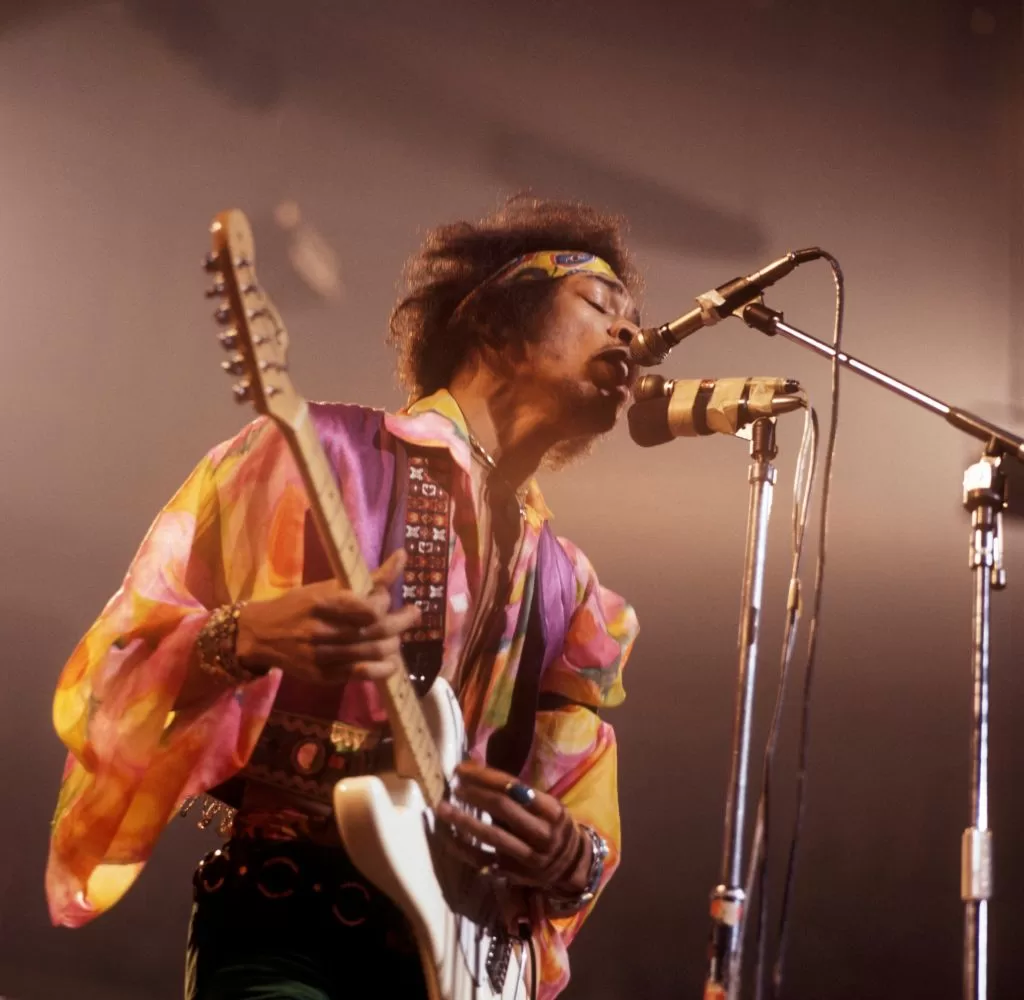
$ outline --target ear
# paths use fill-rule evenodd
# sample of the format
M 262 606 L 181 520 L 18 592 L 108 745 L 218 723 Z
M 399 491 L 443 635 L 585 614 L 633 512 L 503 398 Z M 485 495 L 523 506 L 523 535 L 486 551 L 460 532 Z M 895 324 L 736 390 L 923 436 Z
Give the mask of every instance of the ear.
M 468 353 L 452 374 L 448 388 L 471 383 L 479 376 L 485 373 L 491 377 L 496 377 L 503 380 L 509 378 L 513 374 L 515 366 L 514 360 L 506 356 L 505 349 L 501 344 L 479 344 Z
M 479 363 L 483 365 L 496 374 L 504 378 L 510 377 L 516 369 L 527 361 L 527 344 L 518 338 L 503 338 L 491 337 L 481 344 L 478 353 Z

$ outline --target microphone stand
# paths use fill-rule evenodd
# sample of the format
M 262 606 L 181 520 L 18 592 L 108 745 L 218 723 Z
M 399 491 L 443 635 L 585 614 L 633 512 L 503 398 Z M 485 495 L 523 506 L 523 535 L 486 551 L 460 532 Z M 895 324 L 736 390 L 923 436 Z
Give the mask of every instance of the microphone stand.
M 1024 439 L 962 409 L 947 404 L 785 323 L 781 314 L 756 301 L 735 311 L 746 324 L 768 335 L 781 335 L 844 365 L 864 377 L 945 418 L 952 426 L 986 443 L 981 459 L 967 469 L 964 478 L 963 503 L 971 515 L 969 565 L 974 575 L 972 622 L 972 662 L 973 696 L 972 712 L 971 825 L 964 831 L 961 844 L 961 896 L 964 906 L 963 995 L 966 1000 L 986 1000 L 988 991 L 988 903 L 992 890 L 992 834 L 989 828 L 989 798 L 988 775 L 989 749 L 991 592 L 1007 586 L 1002 556 L 1002 511 L 1006 504 L 1006 477 L 1001 465 L 1010 456 L 1024 462 Z
M 726 799 L 721 881 L 711 892 L 712 931 L 709 952 L 709 970 L 704 989 L 704 1000 L 738 1000 L 742 965 L 741 932 L 746 901 L 743 879 L 743 838 L 751 733 L 751 718 L 755 681 L 768 526 L 777 472 L 772 462 L 777 456 L 774 417 L 756 419 L 751 426 L 751 463 L 749 469 L 750 494 L 739 628 L 739 668 L 732 745 L 732 763 Z

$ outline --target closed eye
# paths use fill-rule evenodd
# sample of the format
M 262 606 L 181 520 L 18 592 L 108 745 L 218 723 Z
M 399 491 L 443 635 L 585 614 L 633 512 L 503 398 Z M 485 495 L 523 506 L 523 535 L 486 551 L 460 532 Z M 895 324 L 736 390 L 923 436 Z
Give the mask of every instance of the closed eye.
M 602 305 L 595 301 L 588 298 L 586 300 L 591 306 L 604 315 L 608 316 L 612 315 L 610 311 Z

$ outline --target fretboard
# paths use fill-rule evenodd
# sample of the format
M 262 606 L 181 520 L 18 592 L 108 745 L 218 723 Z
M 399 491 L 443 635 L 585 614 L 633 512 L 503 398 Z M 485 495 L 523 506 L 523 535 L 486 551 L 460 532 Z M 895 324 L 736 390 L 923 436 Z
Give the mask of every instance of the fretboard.
M 312 514 L 333 573 L 340 582 L 359 595 L 366 595 L 372 590 L 373 582 L 342 500 L 334 472 L 323 449 L 307 405 L 303 402 L 296 419 L 288 424 L 278 423 L 287 440 L 306 487 Z M 415 689 L 403 664 L 386 679 L 377 683 L 387 710 L 394 737 L 409 750 L 408 757 L 417 773 L 406 775 L 418 781 L 429 804 L 434 807 L 443 799 L 446 783 L 435 743 L 429 730 Z

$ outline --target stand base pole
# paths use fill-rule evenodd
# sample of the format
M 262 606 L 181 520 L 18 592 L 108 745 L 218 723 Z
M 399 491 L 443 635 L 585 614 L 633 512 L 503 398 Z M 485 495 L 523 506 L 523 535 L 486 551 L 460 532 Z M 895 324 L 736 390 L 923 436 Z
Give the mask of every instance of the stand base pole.
M 750 492 L 738 643 L 739 662 L 732 743 L 732 767 L 727 788 L 720 883 L 711 893 L 711 929 L 708 972 L 704 989 L 704 1000 L 739 1000 L 742 966 L 742 930 L 746 897 L 743 885 L 743 849 L 753 706 L 764 577 L 767 549 L 767 532 L 776 477 L 773 461 L 777 454 L 774 418 L 760 418 L 751 425 L 751 463 L 748 474 Z
M 967 902 L 965 912 L 964 966 L 964 1000 L 985 1000 L 988 994 L 987 969 L 988 923 L 988 900 Z
M 964 480 L 964 503 L 971 514 L 971 532 L 969 560 L 975 583 L 972 638 L 972 664 L 973 686 L 971 759 L 971 825 L 963 834 L 961 849 L 961 895 L 964 905 L 963 995 L 966 1000 L 988 1000 L 988 902 L 992 892 L 992 834 L 989 828 L 989 753 L 991 592 L 1005 586 L 1006 580 L 1002 557 L 1002 513 L 1006 500 L 1006 484 L 999 453 L 989 453 L 967 470 Z
M 987 996 L 988 902 L 991 894 L 992 870 L 991 862 L 992 846 L 991 830 L 973 827 L 965 830 L 962 840 L 961 879 L 961 896 L 965 904 L 964 968 L 964 1000 L 984 1000 Z

